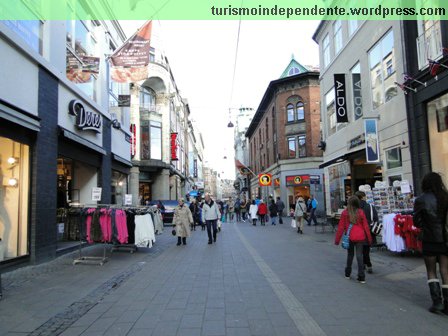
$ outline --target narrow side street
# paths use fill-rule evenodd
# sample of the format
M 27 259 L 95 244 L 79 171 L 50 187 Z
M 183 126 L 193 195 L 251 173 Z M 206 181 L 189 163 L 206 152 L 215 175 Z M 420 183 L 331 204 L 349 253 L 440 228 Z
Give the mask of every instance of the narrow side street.
M 333 245 L 333 233 L 316 233 L 314 227 L 305 226 L 305 235 L 298 235 L 286 219 L 283 225 L 253 226 L 248 223 L 224 224 L 216 244 L 207 245 L 206 232 L 196 230 L 185 246 L 177 247 L 168 229 L 151 250 L 140 250 L 137 254 L 114 253 L 104 266 L 83 265 L 71 266 L 71 256 L 65 256 L 48 264 L 4 274 L 4 297 L 0 304 L 0 335 L 30 334 L 35 335 L 272 335 L 376 335 L 380 333 L 387 335 L 443 335 L 448 326 L 448 317 L 430 314 L 427 309 L 430 304 L 423 263 L 419 257 L 394 255 L 386 251 L 373 251 L 374 274 L 368 276 L 366 285 L 344 277 L 345 250 Z M 91 254 L 101 253 L 99 246 L 88 248 Z

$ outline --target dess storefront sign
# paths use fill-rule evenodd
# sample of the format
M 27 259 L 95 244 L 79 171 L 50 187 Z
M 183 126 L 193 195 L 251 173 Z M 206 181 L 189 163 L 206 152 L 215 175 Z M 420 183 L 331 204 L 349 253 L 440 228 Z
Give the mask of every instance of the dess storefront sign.
M 76 117 L 75 123 L 78 129 L 83 130 L 89 130 L 93 131 L 97 133 L 101 133 L 102 121 L 102 117 L 99 113 L 91 111 L 86 111 L 85 107 L 80 101 L 76 100 L 72 100 L 69 104 L 69 114 Z

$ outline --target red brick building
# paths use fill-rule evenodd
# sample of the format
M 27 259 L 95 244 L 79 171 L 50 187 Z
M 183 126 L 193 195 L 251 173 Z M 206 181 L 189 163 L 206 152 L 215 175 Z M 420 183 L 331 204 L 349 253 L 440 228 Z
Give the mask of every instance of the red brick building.
M 323 193 L 323 180 L 322 171 L 318 168 L 322 161 L 322 150 L 318 147 L 321 140 L 319 74 L 317 70 L 303 66 L 293 59 L 278 80 L 271 81 L 262 99 L 246 134 L 249 139 L 249 153 L 251 169 L 257 174 L 262 173 L 272 174 L 272 187 L 259 187 L 257 178 L 251 179 L 251 186 L 252 196 L 266 197 L 269 195 L 280 196 L 286 205 L 293 203 L 294 195 L 300 194 L 306 197 L 313 194 L 324 202 Z M 301 183 L 290 182 L 294 180 Z

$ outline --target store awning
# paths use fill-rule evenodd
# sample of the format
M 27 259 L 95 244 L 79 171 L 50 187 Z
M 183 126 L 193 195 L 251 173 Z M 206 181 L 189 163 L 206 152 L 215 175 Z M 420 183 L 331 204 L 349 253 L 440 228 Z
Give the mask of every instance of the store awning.
M 129 167 L 132 167 L 132 162 L 129 161 L 115 154 L 113 154 L 113 159 Z
M 93 150 L 102 154 L 103 155 L 107 155 L 107 153 L 104 149 L 97 145 L 73 133 L 61 127 L 60 126 L 61 133 L 65 138 L 69 139 L 85 146 Z
M 18 124 L 29 129 L 33 131 L 40 131 L 40 120 L 37 116 L 27 115 L 23 113 L 19 113 L 15 110 L 1 103 L 0 104 L 0 118 L 8 120 L 16 124 Z
M 365 151 L 364 147 L 363 149 L 357 150 L 356 151 L 347 153 L 341 156 L 328 161 L 323 163 L 324 164 L 319 165 L 320 170 L 321 169 L 337 163 L 341 163 L 346 160 L 350 159 L 351 157 L 356 156 L 365 152 Z

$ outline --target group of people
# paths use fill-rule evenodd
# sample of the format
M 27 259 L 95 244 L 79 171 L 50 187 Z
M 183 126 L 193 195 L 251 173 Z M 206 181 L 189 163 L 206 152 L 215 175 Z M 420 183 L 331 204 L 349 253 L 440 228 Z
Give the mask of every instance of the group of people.
M 203 230 L 207 229 L 208 239 L 208 244 L 216 243 L 218 230 L 219 232 L 221 227 L 218 227 L 218 222 L 221 218 L 222 214 L 223 205 L 213 200 L 207 192 L 203 201 L 200 202 L 194 199 L 192 199 L 189 207 L 186 206 L 183 197 L 178 202 L 178 206 L 174 209 L 173 222 L 174 229 L 173 232 L 177 237 L 177 245 L 186 245 L 186 240 L 191 234 L 191 230 L 196 230 L 196 226 L 200 225 Z
M 426 269 L 428 285 L 432 302 L 429 312 L 448 314 L 448 192 L 439 173 L 431 172 L 424 176 L 421 183 L 422 194 L 415 200 L 414 209 L 414 225 L 421 230 L 422 252 Z M 339 244 L 344 233 L 349 236 L 349 245 L 345 270 L 345 277 L 349 279 L 351 274 L 354 255 L 356 250 L 356 255 L 358 270 L 358 282 L 365 283 L 365 267 L 368 273 L 372 273 L 372 265 L 369 254 L 370 246 L 375 240 L 375 236 L 370 229 L 372 223 L 378 220 L 377 214 L 374 207 L 365 202 L 365 193 L 356 191 L 355 196 L 348 198 L 347 208 L 342 212 L 335 239 L 335 245 Z M 439 270 L 442 282 L 441 286 L 437 272 L 437 264 L 439 264 Z

